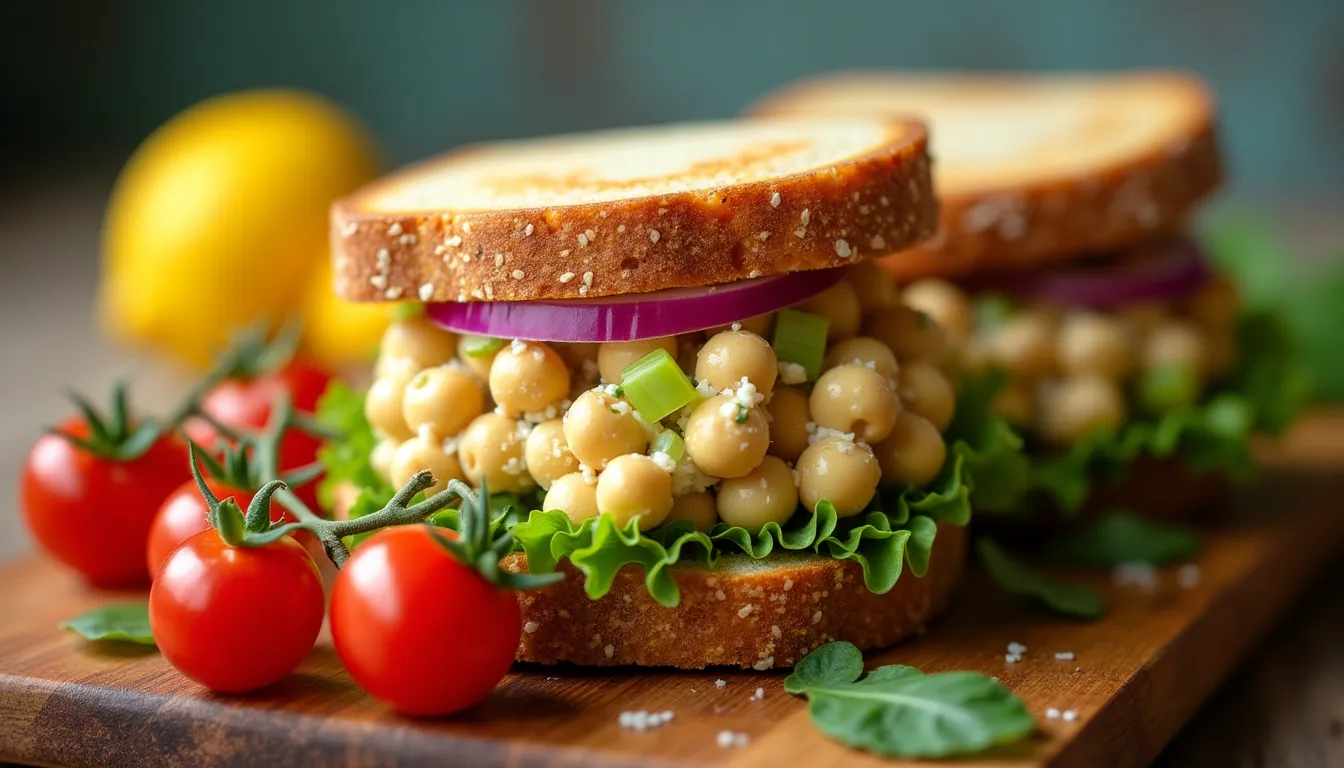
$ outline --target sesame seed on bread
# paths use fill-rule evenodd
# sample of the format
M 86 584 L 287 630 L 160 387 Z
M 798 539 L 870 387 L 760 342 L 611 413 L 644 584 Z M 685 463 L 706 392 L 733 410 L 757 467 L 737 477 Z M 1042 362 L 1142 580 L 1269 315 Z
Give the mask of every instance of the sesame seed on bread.
M 1190 75 L 1168 72 L 1067 75 L 1023 74 L 940 74 L 868 71 L 830 74 L 785 87 L 753 106 L 750 114 L 767 116 L 910 115 L 929 122 L 936 188 L 942 203 L 939 234 L 908 251 L 882 261 L 900 279 L 932 275 L 953 276 L 987 268 L 1022 268 L 1125 246 L 1152 235 L 1180 230 L 1192 208 L 1219 185 L 1223 173 L 1215 129 L 1215 102 L 1206 85 Z
M 919 123 L 882 118 L 830 119 L 811 118 L 658 126 L 467 147 L 392 174 L 335 203 L 330 216 L 336 292 L 346 299 L 446 301 L 570 299 L 702 286 L 773 274 L 839 266 L 910 246 L 934 233 L 937 217 L 924 129 Z
M 619 572 L 609 593 L 597 601 L 586 597 L 583 575 L 563 560 L 558 568 L 567 578 L 543 589 L 519 593 L 524 629 L 517 660 L 548 664 L 563 662 L 595 666 L 637 665 L 696 669 L 717 666 L 763 669 L 791 667 L 814 648 L 833 640 L 850 641 L 863 650 L 890 645 L 920 631 L 946 606 L 963 570 L 967 537 L 965 528 L 944 524 L 938 527 L 928 571 L 920 578 L 906 570 L 888 593 L 878 595 L 865 588 L 860 566 L 853 561 L 799 553 L 775 553 L 760 561 L 739 555 L 724 555 L 712 569 L 688 565 L 675 566 L 672 573 L 680 589 L 680 604 L 672 609 L 656 603 L 646 590 L 643 570 L 629 565 Z M 505 560 L 505 568 L 525 569 L 525 557 L 517 553 Z

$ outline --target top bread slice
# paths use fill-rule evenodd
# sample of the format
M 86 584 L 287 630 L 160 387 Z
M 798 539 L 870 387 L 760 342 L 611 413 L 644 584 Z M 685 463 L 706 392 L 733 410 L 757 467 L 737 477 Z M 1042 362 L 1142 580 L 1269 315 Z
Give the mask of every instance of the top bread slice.
M 1026 267 L 1126 246 L 1149 236 L 1180 229 L 1193 207 L 1220 184 L 1221 164 L 1215 132 L 1215 102 L 1204 84 L 1191 76 L 1168 72 L 1068 75 L 936 74 L 868 71 L 831 74 L 787 86 L 757 103 L 749 113 L 770 116 L 913 116 L 928 121 L 936 189 L 942 203 L 939 235 L 883 264 L 900 277 L 954 276 L 982 269 Z
M 937 215 L 924 129 L 919 123 L 885 118 L 821 119 L 812 118 L 672 125 L 481 145 L 458 150 L 386 177 L 333 204 L 331 226 L 336 291 L 346 299 L 441 301 L 575 299 L 709 285 L 766 275 L 839 266 L 913 245 L 936 231 Z

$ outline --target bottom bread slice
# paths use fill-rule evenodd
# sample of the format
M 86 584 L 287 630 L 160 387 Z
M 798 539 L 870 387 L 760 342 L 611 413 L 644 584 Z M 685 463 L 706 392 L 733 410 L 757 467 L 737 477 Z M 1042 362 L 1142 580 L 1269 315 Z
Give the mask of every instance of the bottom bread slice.
M 888 593 L 875 595 L 865 587 L 858 563 L 809 554 L 779 553 L 758 561 L 742 555 L 724 555 L 713 568 L 688 565 L 671 570 L 680 590 L 680 604 L 673 609 L 658 604 L 646 591 L 643 568 L 628 565 L 618 573 L 609 593 L 595 601 L 585 595 L 583 575 L 564 560 L 558 569 L 567 577 L 557 584 L 519 594 L 524 630 L 517 656 L 518 661 L 552 664 L 562 662 L 598 666 L 633 665 L 698 669 L 714 666 L 766 669 L 792 666 L 808 652 L 831 640 L 845 640 L 865 650 L 889 645 L 921 630 L 948 602 L 964 568 L 967 536 L 964 528 L 945 524 L 938 527 L 928 571 L 921 578 L 906 570 Z M 505 560 L 505 567 L 517 571 L 526 567 L 525 557 L 516 553 Z

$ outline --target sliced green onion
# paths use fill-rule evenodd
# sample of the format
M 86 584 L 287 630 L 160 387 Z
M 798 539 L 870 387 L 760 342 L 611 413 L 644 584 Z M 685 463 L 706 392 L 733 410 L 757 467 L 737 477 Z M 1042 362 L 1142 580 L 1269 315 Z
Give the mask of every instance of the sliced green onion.
M 651 447 L 651 453 L 661 452 L 669 456 L 678 465 L 684 457 L 684 442 L 682 437 L 672 430 L 662 430 L 655 438 Z
M 696 390 L 667 351 L 660 348 L 639 359 L 622 371 L 622 387 L 624 396 L 646 422 L 652 424 L 681 408 L 696 397 Z
M 395 320 L 409 320 L 420 316 L 424 314 L 424 304 L 415 302 L 399 302 L 393 309 L 392 314 Z
M 1151 413 L 1160 413 L 1195 402 L 1199 395 L 1199 379 L 1187 366 L 1171 365 L 1157 368 L 1144 372 L 1139 378 L 1137 392 L 1139 401 L 1145 410 Z
M 504 346 L 506 340 L 498 338 L 482 336 L 462 336 L 460 344 L 460 350 L 469 357 L 477 358 L 490 356 Z
M 794 310 L 783 310 L 777 313 L 772 345 L 778 360 L 803 366 L 809 381 L 814 380 L 818 377 L 826 349 L 826 338 L 829 322 L 826 317 Z

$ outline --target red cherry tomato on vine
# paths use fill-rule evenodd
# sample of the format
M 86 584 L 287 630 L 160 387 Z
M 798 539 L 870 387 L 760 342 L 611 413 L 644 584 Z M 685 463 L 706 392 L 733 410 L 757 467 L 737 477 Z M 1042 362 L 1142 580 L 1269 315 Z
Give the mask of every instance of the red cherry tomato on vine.
M 155 516 L 149 532 L 147 552 L 147 563 L 150 575 L 155 577 L 164 561 L 178 545 L 197 533 L 210 529 L 208 518 L 208 506 L 202 497 L 194 480 L 189 480 L 168 495 Z M 247 510 L 255 493 L 233 487 L 212 478 L 207 478 L 205 482 L 218 499 L 234 498 L 240 509 Z M 287 518 L 294 520 L 273 498 L 270 504 L 270 519 L 274 523 Z
M 29 528 L 39 545 L 56 559 L 81 573 L 93 585 L 106 588 L 136 586 L 148 582 L 146 563 L 147 536 L 153 519 L 165 497 L 190 476 L 187 455 L 180 442 L 163 437 L 138 458 L 127 462 L 100 457 L 55 435 L 42 435 L 29 452 L 22 474 L 22 509 Z M 60 424 L 61 431 L 82 439 L 88 438 L 89 428 L 82 418 L 71 417 Z
M 224 425 L 243 430 L 259 430 L 265 426 L 276 398 L 281 391 L 288 391 L 295 409 L 307 413 L 313 412 L 331 380 L 331 374 L 302 360 L 295 360 L 279 371 L 252 379 L 229 379 L 216 386 L 205 395 L 201 403 L 202 410 Z M 291 430 L 281 442 L 280 469 L 292 469 L 314 461 L 321 440 L 296 430 Z M 210 424 L 200 420 L 193 420 L 186 425 L 189 436 L 199 445 L 210 448 L 218 441 L 218 434 Z
M 149 596 L 150 625 L 157 645 L 170 664 L 185 676 L 216 692 L 240 693 L 259 689 L 285 678 L 302 662 L 314 645 L 322 623 L 324 604 L 322 584 L 317 568 L 304 548 L 287 536 L 263 547 L 231 547 L 213 529 L 195 534 L 171 553 L 155 580 Z
M 330 617 L 332 637 L 338 655 L 355 681 L 374 697 L 407 715 L 430 717 L 455 713 L 486 699 L 512 665 L 521 635 L 521 616 L 516 594 L 491 585 L 434 542 L 424 525 L 384 528 L 360 545 L 340 571 L 333 587 Z

